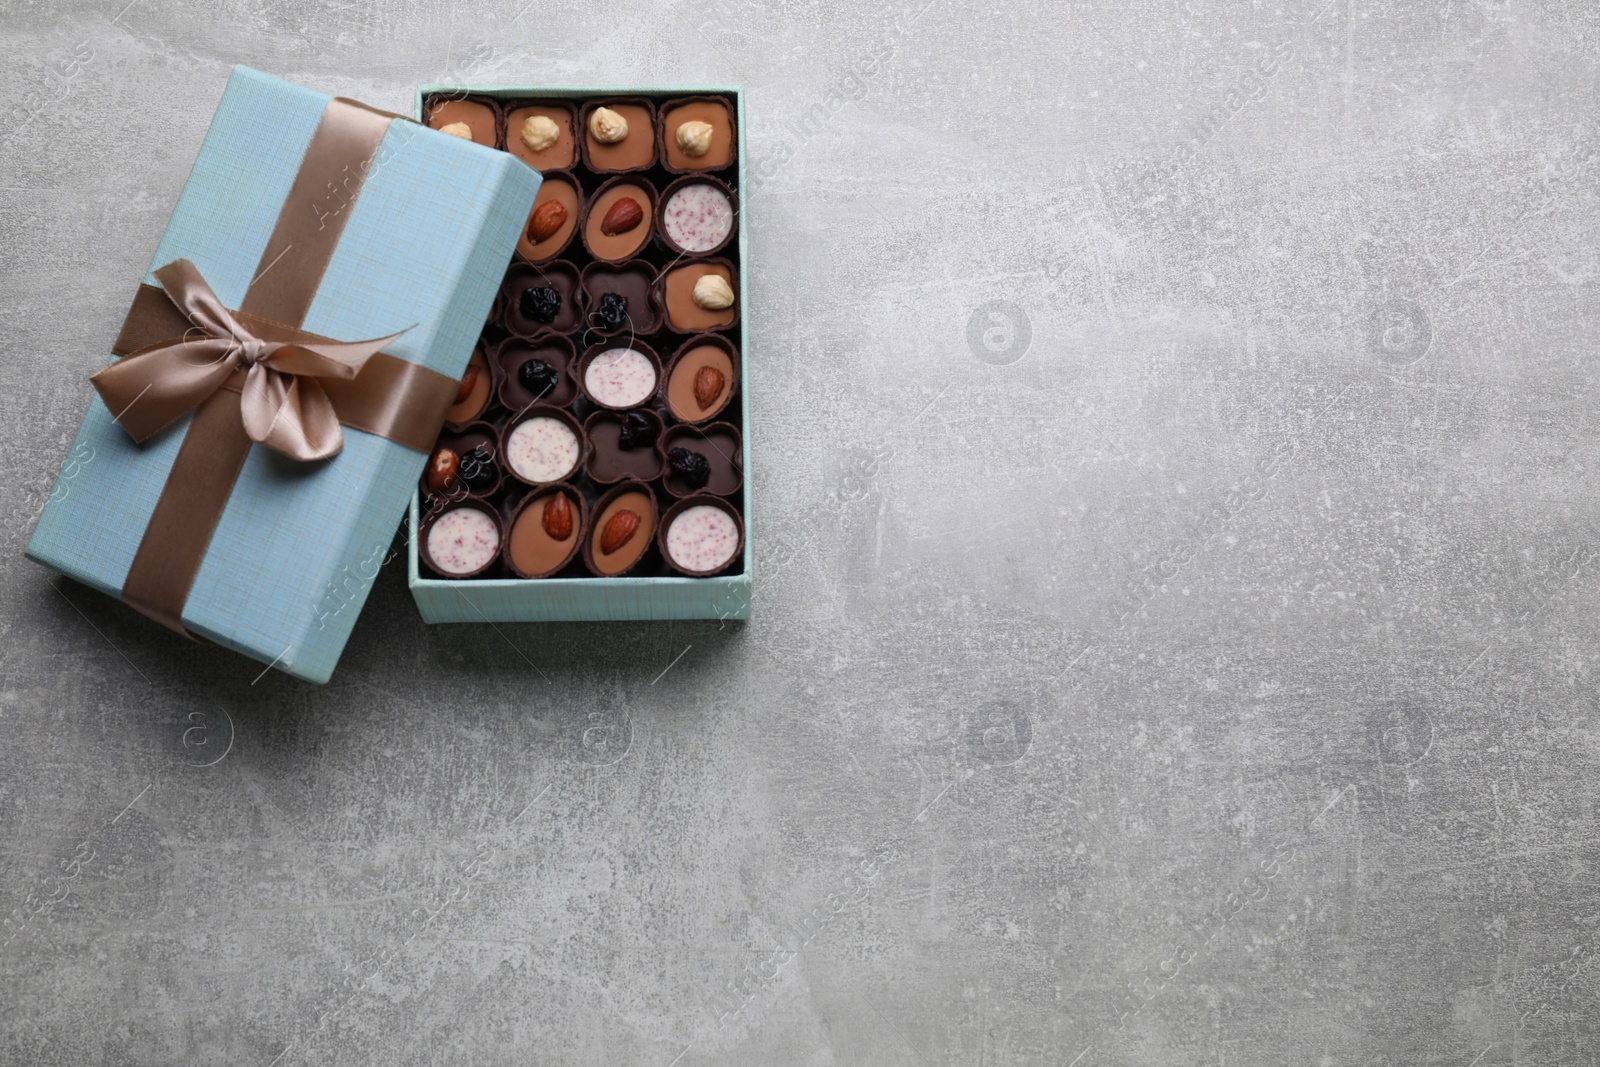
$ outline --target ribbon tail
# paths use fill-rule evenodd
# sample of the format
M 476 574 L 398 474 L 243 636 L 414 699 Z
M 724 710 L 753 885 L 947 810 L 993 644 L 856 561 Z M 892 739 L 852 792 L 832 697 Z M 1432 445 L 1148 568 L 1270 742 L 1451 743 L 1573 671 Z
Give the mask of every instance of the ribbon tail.
M 217 337 L 159 343 L 131 354 L 101 369 L 89 379 L 115 419 L 136 442 L 142 443 L 197 407 L 221 386 L 234 371 L 231 342 Z
M 262 327 L 258 332 L 265 340 L 282 343 L 266 360 L 267 365 L 276 371 L 297 376 L 348 380 L 356 377 L 371 357 L 412 328 L 408 327 L 396 333 L 369 340 L 346 342 L 307 339 L 302 336 L 294 336 L 299 332 L 285 333 Z
M 252 440 L 299 461 L 322 460 L 336 455 L 342 448 L 342 433 L 337 416 L 326 393 L 315 379 L 285 375 L 259 363 L 249 370 L 241 395 L 241 416 L 246 433 Z

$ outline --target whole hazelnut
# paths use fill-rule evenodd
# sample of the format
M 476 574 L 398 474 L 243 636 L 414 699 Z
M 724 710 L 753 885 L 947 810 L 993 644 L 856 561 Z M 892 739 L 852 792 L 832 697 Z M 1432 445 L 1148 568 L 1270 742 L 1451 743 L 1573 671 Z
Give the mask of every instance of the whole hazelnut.
M 438 132 L 465 140 L 473 140 L 472 130 L 468 124 L 461 122 L 453 122 L 440 127 Z
M 547 116 L 534 115 L 527 118 L 522 125 L 520 133 L 521 141 L 529 151 L 540 152 L 555 144 L 559 138 L 559 126 Z
M 588 124 L 589 132 L 596 141 L 603 144 L 611 144 L 619 142 L 628 135 L 629 127 L 626 119 L 617 112 L 602 106 L 591 113 Z
M 713 128 L 710 124 L 702 121 L 688 121 L 679 125 L 675 134 L 677 145 L 687 156 L 697 158 L 705 155 L 711 147 Z
M 708 274 L 701 277 L 695 282 L 692 293 L 692 300 L 697 306 L 707 310 L 722 310 L 732 306 L 735 298 L 732 288 L 726 280 L 715 274 Z

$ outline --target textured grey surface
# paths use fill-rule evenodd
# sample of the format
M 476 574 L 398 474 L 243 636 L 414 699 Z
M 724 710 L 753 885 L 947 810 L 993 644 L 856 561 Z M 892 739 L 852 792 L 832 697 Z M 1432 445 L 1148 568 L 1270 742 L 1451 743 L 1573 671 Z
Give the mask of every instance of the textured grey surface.
M 5 547 L 0 563 L 0 1060 L 7 1064 L 1378 1064 L 1593 1064 L 1600 1056 L 1595 535 L 1596 127 L 1599 15 L 1591 2 L 1208 2 L 867 9 L 851 3 L 514 5 L 446 12 L 421 4 L 4 2 L 0 90 L 15 106 L 3 137 L 0 227 Z M 744 83 L 760 183 L 751 205 L 757 605 L 751 623 L 423 628 L 393 564 L 382 574 L 333 684 L 318 690 L 177 639 L 20 555 L 113 334 L 235 61 L 398 110 L 417 81 Z

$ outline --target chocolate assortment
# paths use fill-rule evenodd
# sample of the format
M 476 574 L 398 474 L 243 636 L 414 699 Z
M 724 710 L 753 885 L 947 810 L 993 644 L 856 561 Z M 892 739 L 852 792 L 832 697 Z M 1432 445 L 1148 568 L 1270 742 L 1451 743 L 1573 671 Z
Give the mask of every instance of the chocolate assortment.
M 736 107 L 731 97 L 509 98 L 440 96 L 423 102 L 427 125 L 510 153 L 541 172 L 544 179 L 491 313 L 421 483 L 420 560 L 434 576 L 453 579 L 711 576 L 742 573 L 743 492 L 740 359 L 743 313 L 738 284 Z

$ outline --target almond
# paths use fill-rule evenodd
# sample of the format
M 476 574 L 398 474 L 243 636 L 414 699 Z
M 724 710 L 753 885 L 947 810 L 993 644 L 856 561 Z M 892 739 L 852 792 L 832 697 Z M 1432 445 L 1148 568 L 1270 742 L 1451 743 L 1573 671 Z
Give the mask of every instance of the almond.
M 643 210 L 635 198 L 625 196 L 614 202 L 601 221 L 600 228 L 603 235 L 613 236 L 625 233 L 637 227 L 643 218 Z
M 616 552 L 631 540 L 639 527 L 641 519 L 637 512 L 625 509 L 617 512 L 609 519 L 602 531 L 600 549 L 602 554 L 609 555 Z
M 556 233 L 567 220 L 568 214 L 566 207 L 558 201 L 551 200 L 537 206 L 531 217 L 528 228 L 528 237 L 535 242 L 543 241 Z
M 460 466 L 460 460 L 457 454 L 449 449 L 439 449 L 433 456 L 426 475 L 426 484 L 430 491 L 438 493 L 446 492 L 456 481 Z
M 703 411 L 711 408 L 721 394 L 725 383 L 725 376 L 719 368 L 704 365 L 696 374 L 693 385 L 694 398 L 697 404 Z
M 545 531 L 555 541 L 563 541 L 571 537 L 573 526 L 572 509 L 564 493 L 557 492 L 548 499 L 543 509 L 542 524 Z
M 454 401 L 455 404 L 460 404 L 468 398 L 479 377 L 479 368 L 475 365 L 469 365 L 463 377 Z

